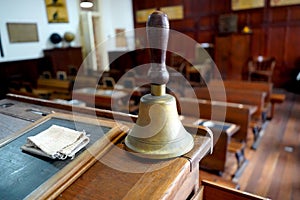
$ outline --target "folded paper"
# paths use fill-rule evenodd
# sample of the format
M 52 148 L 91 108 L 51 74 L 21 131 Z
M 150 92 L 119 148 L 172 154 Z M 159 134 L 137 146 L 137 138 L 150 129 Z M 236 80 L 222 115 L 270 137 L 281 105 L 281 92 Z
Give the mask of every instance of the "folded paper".
M 23 150 L 35 154 L 52 158 L 53 159 L 61 159 L 63 160 L 69 157 L 74 158 L 75 154 L 89 143 L 89 138 L 84 131 L 78 131 L 64 127 L 56 125 L 52 125 L 52 126 L 45 130 L 34 136 L 27 137 L 27 143 L 20 148 Z

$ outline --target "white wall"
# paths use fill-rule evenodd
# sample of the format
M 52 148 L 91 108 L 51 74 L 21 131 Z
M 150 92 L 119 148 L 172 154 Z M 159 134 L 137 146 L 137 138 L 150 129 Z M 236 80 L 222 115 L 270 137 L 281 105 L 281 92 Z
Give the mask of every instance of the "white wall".
M 49 42 L 50 35 L 55 32 L 62 35 L 67 31 L 73 32 L 76 36 L 75 41 L 72 42 L 72 46 L 81 46 L 79 18 L 79 0 L 66 0 L 69 22 L 67 23 L 48 23 L 45 2 L 44 0 L 10 0 L 8 1 L 0 0 L 0 31 L 3 49 L 4 53 L 4 57 L 0 57 L 0 62 L 28 59 L 38 58 L 43 56 L 43 49 L 53 48 L 55 46 Z M 134 27 L 132 9 L 132 4 L 131 0 L 98 0 L 100 3 L 100 12 L 103 30 L 102 32 L 104 40 L 115 37 L 115 29 L 119 28 L 123 28 L 127 31 L 132 31 Z M 10 43 L 8 34 L 6 24 L 11 22 L 32 23 L 37 23 L 39 42 L 14 43 Z M 108 50 L 116 50 L 115 44 L 110 44 Z
M 4 57 L 0 57 L 0 62 L 18 60 L 37 58 L 43 56 L 43 49 L 47 49 L 55 47 L 49 41 L 50 35 L 55 32 L 60 34 L 62 37 L 65 32 L 69 31 L 75 33 L 76 36 L 74 41 L 72 43 L 73 46 L 80 46 L 79 21 L 79 5 L 78 0 L 66 0 L 69 22 L 67 23 L 48 23 L 45 2 L 44 0 L 12 0 L 6 1 L 0 0 L 0 30 L 3 50 L 4 52 Z M 6 23 L 37 23 L 39 42 L 14 43 L 10 43 L 6 25 Z
M 108 50 L 121 50 L 116 48 L 114 43 L 115 34 L 115 29 L 125 29 L 125 31 L 129 31 L 129 32 L 133 31 L 134 27 L 133 16 L 132 5 L 132 1 L 130 0 L 100 0 L 101 2 L 100 7 L 100 11 L 102 18 L 102 26 L 103 28 L 104 38 L 113 41 L 110 45 Z M 129 44 L 129 48 L 132 47 L 132 44 Z M 129 40 L 131 36 L 127 35 Z

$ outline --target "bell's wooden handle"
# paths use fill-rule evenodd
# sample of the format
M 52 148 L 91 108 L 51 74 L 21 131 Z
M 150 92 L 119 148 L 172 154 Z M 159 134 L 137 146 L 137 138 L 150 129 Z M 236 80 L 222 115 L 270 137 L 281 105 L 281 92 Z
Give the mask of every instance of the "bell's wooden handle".
M 165 65 L 166 57 L 166 51 L 168 43 L 169 33 L 169 22 L 166 14 L 160 11 L 155 11 L 149 16 L 146 27 L 149 46 L 150 46 L 151 58 L 151 66 L 149 70 L 148 75 L 150 79 L 152 85 L 166 85 L 169 79 L 169 74 L 166 68 L 166 63 Z

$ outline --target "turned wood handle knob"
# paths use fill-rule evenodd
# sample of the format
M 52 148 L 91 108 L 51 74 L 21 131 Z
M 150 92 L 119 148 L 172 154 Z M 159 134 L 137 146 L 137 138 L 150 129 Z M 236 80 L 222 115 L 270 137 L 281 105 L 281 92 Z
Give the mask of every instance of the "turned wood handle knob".
M 151 66 L 149 70 L 148 75 L 152 84 L 156 85 L 160 85 L 167 84 L 169 78 L 169 74 L 166 68 L 166 63 L 165 65 L 166 57 L 166 51 L 168 43 L 169 33 L 169 22 L 166 14 L 160 11 L 155 11 L 149 16 L 146 27 L 148 42 L 150 47 L 151 59 Z

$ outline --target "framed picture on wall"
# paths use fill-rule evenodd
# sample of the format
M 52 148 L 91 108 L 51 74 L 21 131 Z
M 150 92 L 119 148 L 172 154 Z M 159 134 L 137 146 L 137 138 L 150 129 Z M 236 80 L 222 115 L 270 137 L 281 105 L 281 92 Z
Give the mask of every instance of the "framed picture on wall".
M 168 15 L 168 19 L 170 20 L 183 19 L 184 17 L 184 9 L 182 5 L 176 5 L 178 6 L 173 6 L 161 7 L 160 10 Z
M 273 7 L 278 6 L 284 6 L 295 5 L 300 4 L 300 0 L 270 0 L 270 6 L 275 6 Z
M 249 9 L 259 8 L 263 8 L 265 5 L 265 0 L 231 0 L 231 9 L 235 11 Z
M 66 0 L 45 0 L 45 3 L 47 12 L 48 22 L 51 23 L 66 23 L 70 20 L 68 20 L 68 15 L 66 3 Z
M 7 23 L 7 29 L 10 43 L 30 42 L 37 42 L 39 41 L 37 25 L 36 23 Z

